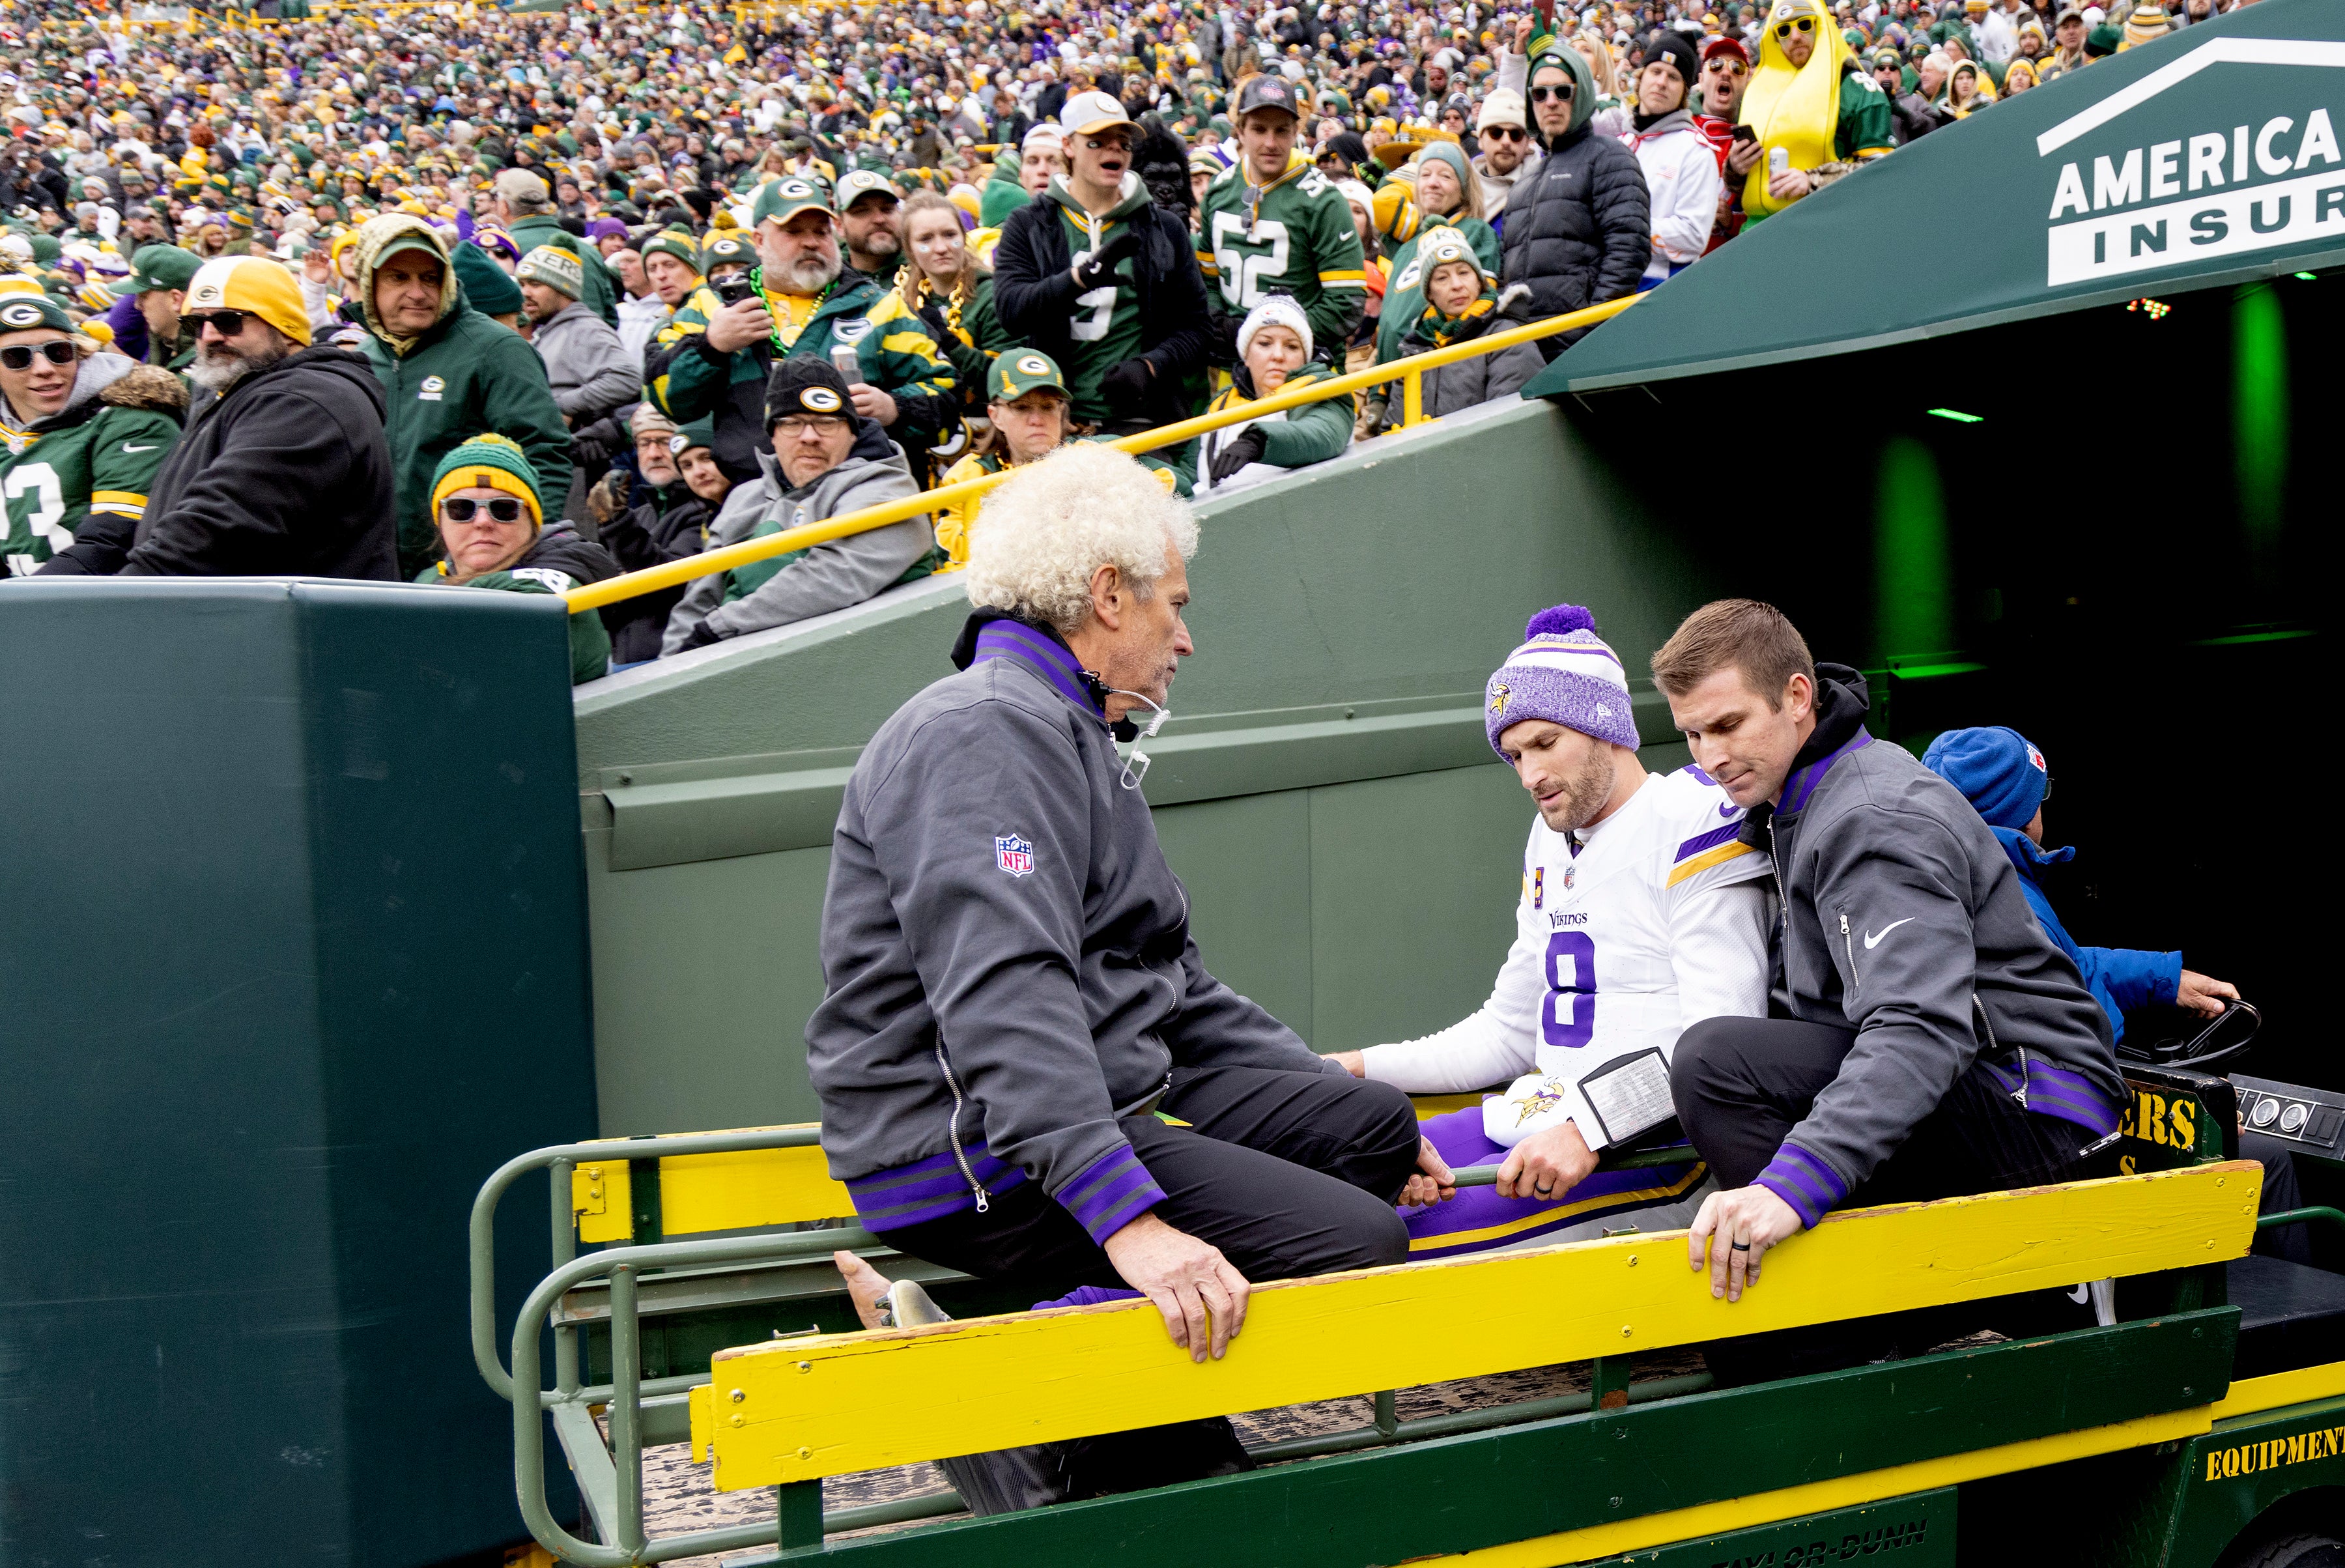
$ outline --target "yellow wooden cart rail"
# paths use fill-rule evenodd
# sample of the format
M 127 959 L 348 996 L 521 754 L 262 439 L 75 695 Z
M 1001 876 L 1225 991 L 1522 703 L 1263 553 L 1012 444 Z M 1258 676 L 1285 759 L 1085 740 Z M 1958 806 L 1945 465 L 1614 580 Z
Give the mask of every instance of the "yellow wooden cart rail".
M 1621 312 L 1644 296 L 1635 295 L 1333 378 L 1106 443 L 1133 453 L 1182 444 L 1206 433 L 1273 413 L 1396 382 L 1404 383 L 1405 426 L 1423 423 L 1421 380 L 1425 372 L 1598 323 Z M 572 613 L 592 609 L 887 525 L 981 495 L 1015 473 L 1006 470 L 803 526 L 746 541 L 571 590 L 564 597 Z

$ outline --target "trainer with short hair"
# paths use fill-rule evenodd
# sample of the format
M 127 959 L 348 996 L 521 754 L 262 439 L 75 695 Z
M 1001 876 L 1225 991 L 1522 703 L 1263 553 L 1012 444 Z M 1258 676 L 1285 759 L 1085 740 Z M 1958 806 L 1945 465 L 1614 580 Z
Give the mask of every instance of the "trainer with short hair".
M 1147 1296 L 1194 1360 L 1220 1355 L 1244 1320 L 1250 1281 L 1399 1263 L 1408 1250 L 1396 1200 L 1432 1200 L 1450 1174 L 1420 1136 L 1409 1100 L 1392 1085 L 1356 1081 L 1207 971 L 1189 930 L 1187 897 L 1162 854 L 1140 784 L 1145 759 L 1117 754 L 1136 707 L 1160 715 L 1191 638 L 1183 618 L 1198 528 L 1188 509 L 1127 453 L 1078 443 L 1025 468 L 990 496 L 963 579 L 974 608 L 952 654 L 959 672 L 930 684 L 881 725 L 853 769 L 835 833 L 820 944 L 827 993 L 806 1030 L 831 1175 L 848 1184 L 862 1224 L 909 1255 L 1051 1297 L 1083 1287 L 1128 1287 Z
M 1691 1025 L 1677 1042 L 1672 1093 L 1685 1131 L 1721 1183 L 1690 1229 L 1690 1261 L 1700 1268 L 1707 1238 L 1712 1293 L 1734 1300 L 1757 1279 L 1765 1251 L 1842 1206 L 1928 1199 L 2112 1174 L 2118 1111 L 2126 1097 L 2106 1021 L 2069 958 L 2045 935 L 2001 847 L 1964 796 L 1900 746 L 1876 744 L 1863 727 L 1867 685 L 1853 668 L 1815 664 L 1796 628 L 1771 605 L 1726 599 L 1696 610 L 1652 658 L 1653 674 L 1699 766 L 1746 812 L 1740 839 L 1771 854 L 1784 910 L 1772 932 L 1773 1015 L 1764 1019 L 1715 1017 Z

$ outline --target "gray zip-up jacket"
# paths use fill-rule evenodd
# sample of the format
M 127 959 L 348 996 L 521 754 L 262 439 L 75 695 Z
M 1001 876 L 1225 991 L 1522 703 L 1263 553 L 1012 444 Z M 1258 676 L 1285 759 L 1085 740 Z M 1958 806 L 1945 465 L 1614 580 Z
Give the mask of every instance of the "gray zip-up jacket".
M 934 533 L 927 513 L 900 522 L 814 546 L 736 600 L 726 601 L 730 573 L 696 578 L 670 616 L 662 645 L 664 656 L 682 651 L 703 621 L 717 638 L 734 637 L 860 604 L 897 582 L 931 546 Z M 710 527 L 709 548 L 740 543 L 769 521 L 784 531 L 913 494 L 920 489 L 900 451 L 890 446 L 886 460 L 853 454 L 799 490 L 790 490 L 770 449 L 758 452 L 761 482 L 736 486 Z
M 586 304 L 574 302 L 533 328 L 532 342 L 543 361 L 556 405 L 575 431 L 639 399 L 644 389 L 640 359 L 628 355 L 616 331 Z
M 819 945 L 827 993 L 807 1024 L 808 1058 L 831 1174 L 848 1184 L 865 1226 L 881 1231 L 984 1207 L 1005 1188 L 1035 1179 L 1101 1242 L 1162 1198 L 1116 1124 L 1153 1103 L 1176 1065 L 1216 1064 L 1339 1074 L 1283 1024 L 1207 973 L 1189 931 L 1185 891 L 1162 858 L 1144 796 L 1123 785 L 1124 764 L 1075 657 L 1055 633 L 988 610 L 973 616 L 953 657 L 964 668 L 918 693 L 879 728 L 853 769 L 835 833 Z
M 1814 1224 L 1890 1156 L 1982 1055 L 1997 1083 L 2033 1111 L 2076 1125 L 2079 1149 L 2114 1134 L 2126 1095 L 2106 1019 L 2067 956 L 2046 936 L 2001 846 L 1965 799 L 1898 745 L 1874 743 L 1861 725 L 1869 699 L 1863 677 L 1844 666 L 1818 666 L 1819 723 L 1773 809 L 1753 809 L 1740 836 L 1772 854 L 1784 905 L 1774 940 L 1773 1013 L 1859 1031 L 1840 1071 L 1758 1179 Z M 1973 1005 L 1974 996 L 1992 1031 L 1992 1053 Z

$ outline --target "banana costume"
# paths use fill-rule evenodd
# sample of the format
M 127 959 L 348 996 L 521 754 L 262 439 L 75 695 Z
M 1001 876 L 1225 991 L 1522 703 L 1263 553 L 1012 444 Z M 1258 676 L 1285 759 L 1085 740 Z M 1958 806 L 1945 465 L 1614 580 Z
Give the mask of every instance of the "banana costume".
M 1769 196 L 1770 161 L 1774 148 L 1789 149 L 1791 168 L 1810 169 L 1833 160 L 1845 44 L 1816 0 L 1775 0 L 1760 41 L 1760 59 L 1744 94 L 1740 118 L 1753 127 L 1765 151 L 1746 178 L 1742 206 L 1754 218 L 1782 210 L 1787 204 Z M 1804 65 L 1793 66 L 1784 51 L 1784 39 L 1802 25 L 1815 35 L 1815 45 Z

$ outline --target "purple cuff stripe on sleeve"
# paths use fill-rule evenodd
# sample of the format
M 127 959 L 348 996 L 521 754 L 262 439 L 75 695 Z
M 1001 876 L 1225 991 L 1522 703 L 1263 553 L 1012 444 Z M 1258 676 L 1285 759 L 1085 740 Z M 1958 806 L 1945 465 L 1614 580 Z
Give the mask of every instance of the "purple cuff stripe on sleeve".
M 1798 1145 L 1786 1142 L 1754 1183 L 1777 1194 L 1799 1214 L 1804 1227 L 1812 1227 L 1846 1195 L 1847 1186 L 1822 1162 Z
M 1058 1200 L 1097 1242 L 1103 1243 L 1124 1226 L 1164 1199 L 1165 1196 L 1128 1145 L 1119 1145 L 1083 1170 L 1057 1195 Z

